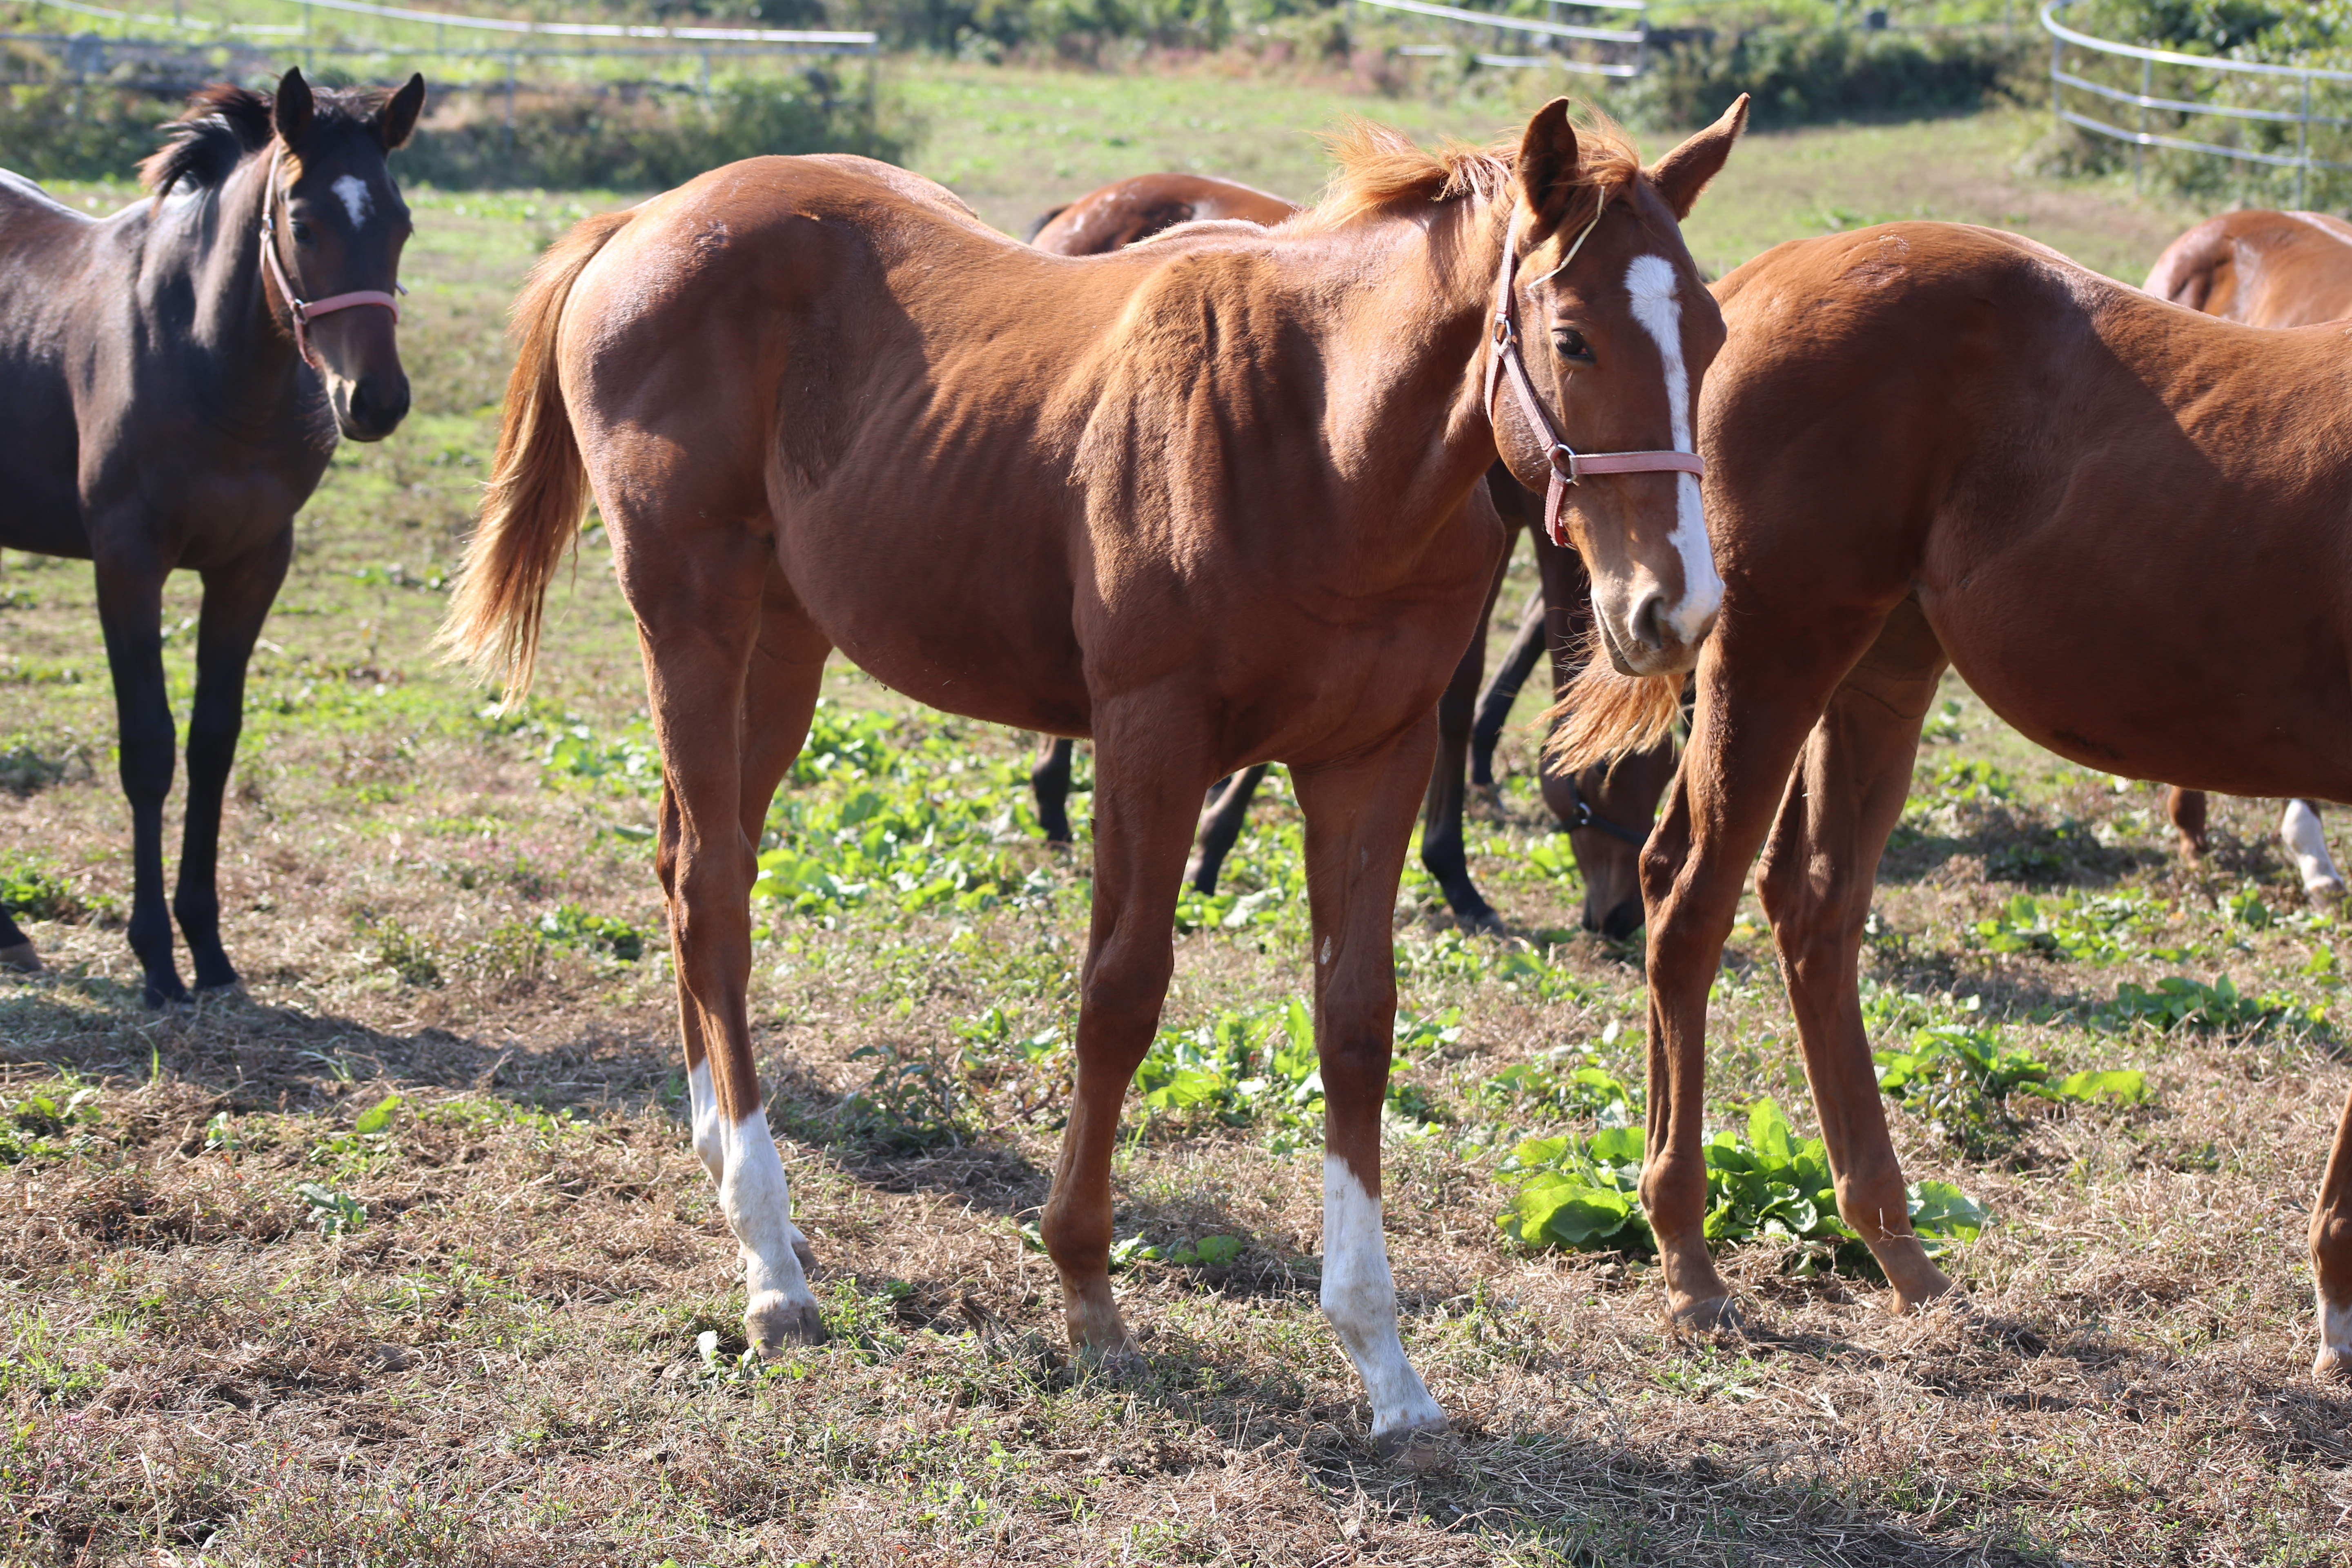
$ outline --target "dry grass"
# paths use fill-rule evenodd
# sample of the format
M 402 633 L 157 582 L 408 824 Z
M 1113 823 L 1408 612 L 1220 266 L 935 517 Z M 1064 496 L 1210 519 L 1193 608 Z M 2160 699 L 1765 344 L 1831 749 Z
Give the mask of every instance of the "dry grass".
M 2336 982 L 2312 962 L 2341 931 L 2305 921 L 2263 805 L 2217 802 L 2214 861 L 2179 867 L 2147 788 L 2120 791 L 2029 750 L 1965 697 L 1925 754 L 1916 828 L 1887 860 L 1866 973 L 1895 990 L 1969 996 L 2060 1068 L 2145 1067 L 2151 1105 L 2042 1113 L 1974 1160 L 1906 1111 L 1893 1116 L 1909 1171 L 1958 1183 L 1999 1216 L 1956 1263 L 1971 1306 L 1898 1321 L 1867 1279 L 1798 1279 L 1761 1247 L 1729 1255 L 1752 1324 L 1746 1336 L 1672 1332 L 1654 1270 L 1637 1259 L 1522 1252 L 1498 1235 L 1495 1161 L 1517 1135 L 1559 1128 L 1481 1088 L 1500 1068 L 1563 1044 L 1634 1075 L 1643 977 L 1628 948 L 1558 931 L 1576 891 L 1525 858 L 1545 836 L 1524 772 L 1473 837 L 1487 892 L 1565 981 L 1549 1000 L 1496 981 L 1502 943 L 1449 944 L 1425 885 L 1400 910 L 1409 1006 L 1463 1009 L 1462 1037 L 1405 1067 L 1443 1118 L 1391 1137 L 1390 1229 L 1409 1346 L 1457 1430 L 1396 1465 L 1374 1456 L 1360 1388 L 1317 1311 L 1318 1160 L 1256 1124 L 1158 1115 L 1120 1152 L 1118 1235 L 1242 1242 L 1218 1267 L 1139 1263 L 1118 1278 L 1149 1364 L 1113 1377 L 1068 1359 L 1047 1268 L 1018 1230 L 1044 1198 L 1055 1140 L 1055 1070 L 963 1049 L 958 1025 L 1001 1006 L 1020 1036 L 1067 1020 L 1085 867 L 1014 850 L 1054 890 L 1032 905 L 961 916 L 774 917 L 759 950 L 752 1014 L 800 1217 L 820 1252 L 832 1342 L 761 1377 L 744 1377 L 733 1251 L 684 1133 L 668 975 L 656 944 L 634 963 L 534 933 L 559 906 L 656 929 L 643 792 L 546 765 L 566 722 L 622 733 L 639 704 L 627 627 L 594 542 L 550 625 L 537 731 L 494 722 L 425 652 L 455 533 L 467 513 L 499 376 L 497 309 L 558 215 L 473 197 L 420 203 L 415 363 L 440 365 L 402 440 L 340 459 L 264 651 L 224 849 L 226 929 L 252 997 L 149 1016 L 113 916 L 129 881 L 104 672 L 84 569 L 7 558 L 0 624 L 0 848 L 61 876 L 93 914 L 32 925 L 56 976 L 0 984 L 0 1128 L 39 1145 L 0 1174 L 0 1561 L 47 1563 L 2304 1563 L 2341 1560 L 2352 1491 L 2352 1397 L 2314 1385 L 2304 1217 L 2348 1072 L 2328 1032 L 2091 1030 L 2088 1007 L 2170 972 L 2331 1004 Z M 1719 1121 L 1767 1092 L 1809 1120 L 1765 936 L 1738 931 L 1715 1007 L 1712 1086 Z M 2028 877 L 2042 889 L 2143 889 L 2165 914 L 2118 963 L 1995 954 L 1970 941 Z M 1299 994 L 1301 945 L 1281 923 L 1181 939 L 1173 1019 Z M 873 1103 L 877 1054 L 951 1097 L 940 1113 Z M 2008 799 L 1943 799 L 1937 770 L 1957 756 L 2010 770 Z M 55 1125 L 23 1104 L 79 1086 L 95 1120 Z M 982 763 L 1015 758 L 1014 737 L 948 730 Z M 2252 924 L 2216 905 L 2252 888 L 2279 918 Z M 336 1194 L 364 1208 L 364 1224 L 325 1233 Z M 833 692 L 853 705 L 885 698 L 846 669 Z M 394 1093 L 403 1100 L 376 1135 L 354 1123 Z

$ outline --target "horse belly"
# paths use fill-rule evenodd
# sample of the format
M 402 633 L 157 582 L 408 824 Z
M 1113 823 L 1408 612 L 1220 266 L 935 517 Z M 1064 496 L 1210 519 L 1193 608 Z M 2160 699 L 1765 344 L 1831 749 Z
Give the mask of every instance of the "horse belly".
M 2004 720 L 2046 748 L 2099 770 L 2234 795 L 2352 799 L 2352 647 L 2342 564 L 2308 558 L 2300 540 L 2215 518 L 2166 516 L 2159 509 L 2128 530 L 2037 529 L 2032 544 L 1990 559 L 1931 563 L 1920 584 L 1920 602 L 1962 678 Z

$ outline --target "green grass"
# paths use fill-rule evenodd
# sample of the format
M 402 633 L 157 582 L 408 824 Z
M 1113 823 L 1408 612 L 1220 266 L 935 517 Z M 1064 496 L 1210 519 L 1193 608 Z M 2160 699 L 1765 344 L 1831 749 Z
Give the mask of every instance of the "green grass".
M 338 454 L 257 660 L 224 846 L 225 931 L 253 995 L 151 1016 L 119 930 L 128 851 L 88 568 L 8 554 L 0 581 L 0 874 L 39 893 L 48 982 L 0 981 L 0 1562 L 60 1563 L 1398 1562 L 1462 1563 L 2322 1563 L 2336 1555 L 2352 1400 L 2313 1385 L 2303 1215 L 2351 1074 L 2338 1060 L 2340 922 L 2305 904 L 2261 803 L 2214 802 L 2212 859 L 2179 864 L 2157 795 L 2039 752 L 1950 683 L 1875 897 L 1864 996 L 1906 1173 L 1953 1223 L 1947 1257 L 1978 1309 L 1896 1321 L 1822 1221 L 1811 1110 L 1761 917 L 1746 903 L 1711 1003 L 1707 1121 L 1724 1177 L 1725 1263 L 1756 1328 L 1747 1340 L 1673 1332 L 1643 1252 L 1534 1249 L 1505 1234 L 1528 1141 L 1574 1140 L 1588 1185 L 1641 1114 L 1645 1004 L 1638 950 L 1568 931 L 1579 888 L 1535 799 L 1528 731 L 1507 737 L 1504 801 L 1470 825 L 1474 869 L 1516 935 L 1465 936 L 1416 870 L 1399 906 L 1400 1066 L 1387 1119 L 1390 1229 L 1407 1344 L 1459 1428 L 1423 1468 L 1385 1466 L 1366 1441 L 1361 1388 L 1318 1315 L 1319 1102 L 1292 1005 L 1307 994 L 1293 807 L 1277 784 L 1230 861 L 1228 901 L 1190 905 L 1168 1011 L 1116 1162 L 1118 1285 L 1150 1354 L 1129 1375 L 1073 1363 L 1033 1228 L 1060 1136 L 1088 865 L 1035 844 L 1021 814 L 1022 738 L 911 710 L 845 665 L 828 676 L 825 727 L 772 813 L 751 1000 L 755 1045 L 834 1341 L 770 1369 L 744 1363 L 735 1251 L 686 1134 L 635 651 L 597 534 L 557 594 L 535 701 L 502 714 L 428 652 L 495 429 L 503 307 L 540 246 L 603 197 L 418 193 L 404 339 L 417 409 L 394 441 Z M 1350 110 L 1485 134 L 1517 106 L 1385 99 L 1192 69 L 1171 79 L 922 65 L 900 78 L 931 127 L 920 160 L 1007 227 L 1102 179 L 1190 159 L 1304 196 L 1318 180 L 1309 131 Z M 2131 277 L 2177 222 L 2109 187 L 2062 187 L 2014 173 L 2038 123 L 1997 116 L 1759 136 L 1740 152 L 1692 226 L 1710 268 L 1801 232 L 1917 213 L 2010 220 Z M 175 701 L 188 700 L 187 637 L 169 643 Z M 1990 1211 L 1975 1237 L 1937 1183 Z

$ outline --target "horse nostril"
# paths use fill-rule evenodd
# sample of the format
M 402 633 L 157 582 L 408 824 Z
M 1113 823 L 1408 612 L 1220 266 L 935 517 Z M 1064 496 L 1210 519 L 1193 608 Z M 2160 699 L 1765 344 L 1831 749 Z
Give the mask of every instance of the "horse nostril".
M 364 427 L 388 429 L 400 422 L 407 411 L 410 401 L 409 388 L 404 377 L 387 391 L 372 378 L 362 380 L 352 390 L 351 408 L 354 423 Z
M 1661 594 L 1653 592 L 1643 598 L 1636 605 L 1631 617 L 1631 630 L 1635 639 L 1652 651 L 1662 651 L 1666 645 L 1664 624 L 1664 599 Z

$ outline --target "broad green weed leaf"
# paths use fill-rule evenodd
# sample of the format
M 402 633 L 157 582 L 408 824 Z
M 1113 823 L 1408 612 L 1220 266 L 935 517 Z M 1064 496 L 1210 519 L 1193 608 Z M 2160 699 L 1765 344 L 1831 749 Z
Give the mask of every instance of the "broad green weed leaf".
M 383 1132 L 389 1124 L 393 1115 L 402 1102 L 402 1096 L 394 1093 L 361 1115 L 353 1123 L 353 1131 L 363 1135 Z
M 2063 1099 L 2091 1102 L 2106 1101 L 2126 1104 L 2138 1104 L 2146 1100 L 2149 1092 L 2145 1073 L 2137 1069 L 2083 1070 L 2069 1075 L 2057 1085 L 2057 1092 Z
M 1794 1153 L 1794 1142 L 1789 1122 L 1775 1100 L 1766 1097 L 1751 1108 L 1749 1118 L 1749 1142 L 1757 1152 L 1768 1158 L 1785 1159 Z

